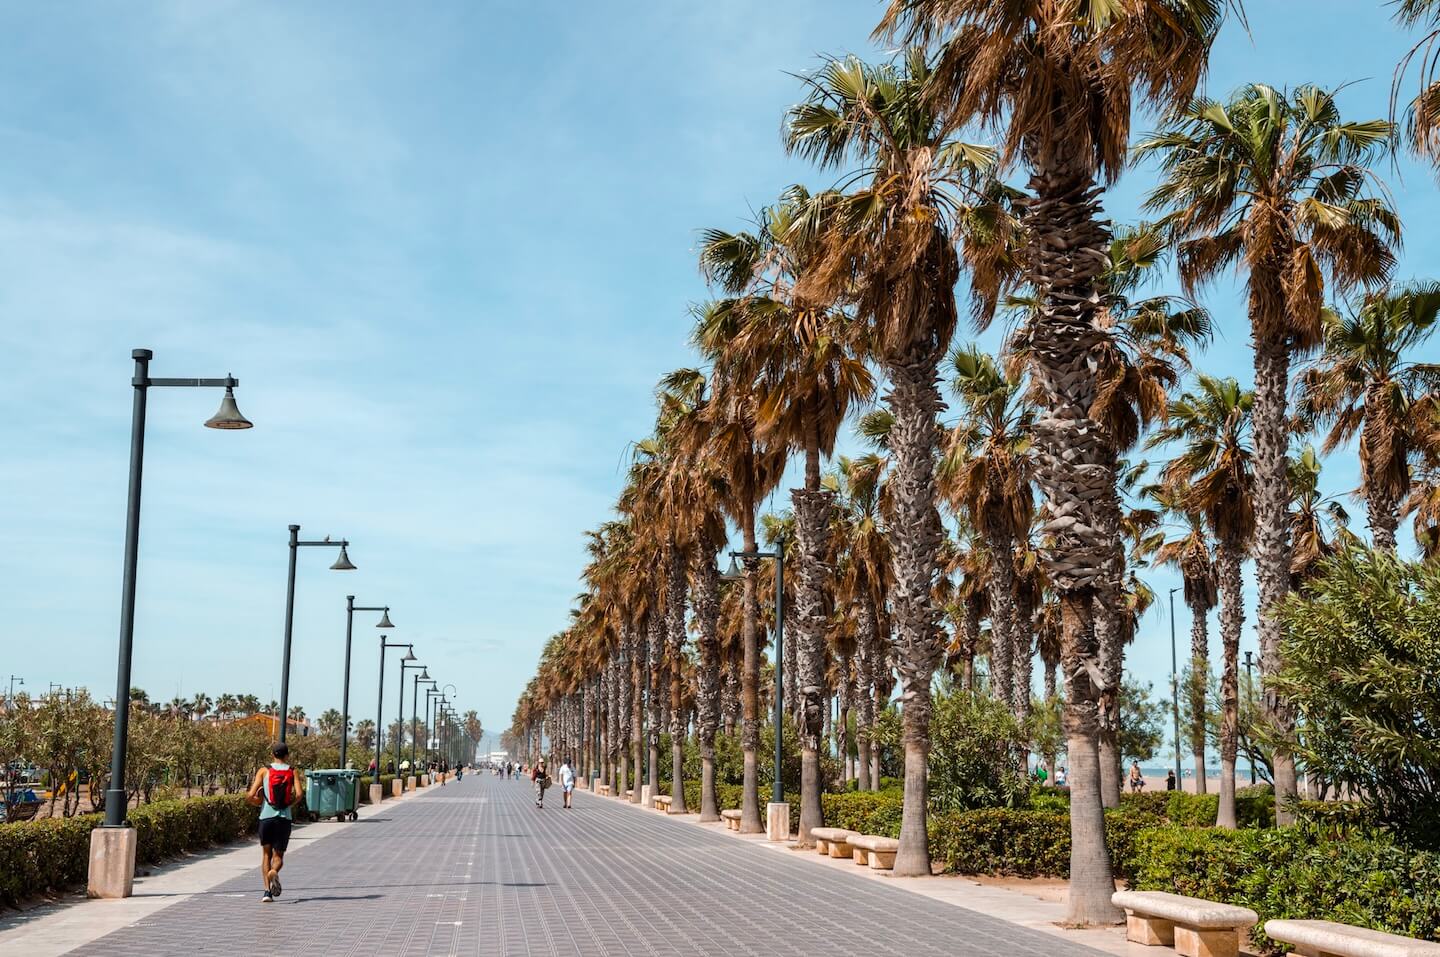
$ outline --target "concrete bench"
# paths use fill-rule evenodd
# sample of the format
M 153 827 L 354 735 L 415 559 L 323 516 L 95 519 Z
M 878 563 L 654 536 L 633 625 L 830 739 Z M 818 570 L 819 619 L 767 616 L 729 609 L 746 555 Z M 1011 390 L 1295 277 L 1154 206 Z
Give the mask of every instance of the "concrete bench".
M 833 858 L 852 858 L 853 851 L 850 844 L 850 839 L 857 836 L 857 832 L 840 828 L 821 827 L 811 829 L 810 834 L 815 839 L 817 852 L 822 855 L 827 855 Z
M 1180 957 L 1237 957 L 1241 938 L 1258 920 L 1258 915 L 1251 909 L 1163 892 L 1120 891 L 1112 895 L 1112 902 L 1127 912 L 1127 940 L 1147 945 L 1173 946 Z
M 598 795 L 605 796 L 609 796 L 611 791 L 610 784 L 602 784 L 595 785 L 594 792 Z
M 739 831 L 741 822 L 742 812 L 740 809 L 725 809 L 720 812 L 721 818 L 725 823 L 728 830 Z
M 632 799 L 634 793 L 632 789 L 625 789 L 623 792 L 623 798 L 627 801 Z
M 1265 922 L 1264 928 L 1266 935 L 1277 941 L 1293 945 L 1295 954 L 1303 957 L 1440 957 L 1440 944 L 1330 921 L 1276 919 Z
M 853 835 L 849 840 L 854 862 L 858 864 L 867 864 L 871 869 L 884 870 L 893 869 L 894 861 L 898 848 L 898 840 L 886 837 L 873 835 Z
M 669 813 L 673 798 L 668 795 L 659 795 L 654 798 L 654 804 L 656 809 L 666 813 Z

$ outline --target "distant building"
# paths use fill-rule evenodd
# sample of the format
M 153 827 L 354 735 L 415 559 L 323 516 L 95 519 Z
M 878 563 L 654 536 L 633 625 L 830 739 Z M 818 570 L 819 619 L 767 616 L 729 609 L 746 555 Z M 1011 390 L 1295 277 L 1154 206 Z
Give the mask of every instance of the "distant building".
M 253 724 L 263 727 L 268 737 L 276 740 L 279 736 L 279 720 L 275 715 L 256 713 L 237 719 L 231 723 L 242 724 Z M 309 737 L 313 732 L 313 726 L 306 720 L 289 719 L 286 723 L 287 727 L 287 737 L 297 735 L 303 737 Z

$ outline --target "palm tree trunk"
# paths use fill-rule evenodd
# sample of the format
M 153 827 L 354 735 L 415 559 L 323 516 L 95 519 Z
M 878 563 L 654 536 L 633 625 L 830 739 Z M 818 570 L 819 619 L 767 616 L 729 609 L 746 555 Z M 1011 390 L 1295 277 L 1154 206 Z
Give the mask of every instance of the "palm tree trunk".
M 672 802 L 669 809 L 673 813 L 687 813 L 684 790 L 684 752 L 686 725 L 683 697 L 683 675 L 682 666 L 684 658 L 686 596 L 687 592 L 686 557 L 683 550 L 672 542 L 669 550 L 666 595 L 666 619 L 670 665 L 670 722 L 672 773 Z
M 1121 589 L 1116 566 L 1123 561 L 1123 557 L 1115 556 L 1096 593 L 1094 617 L 1099 659 L 1099 667 L 1104 683 L 1099 693 L 1097 714 L 1102 806 L 1106 808 L 1119 808 L 1122 789 L 1122 757 L 1119 744 L 1120 719 L 1119 712 L 1119 694 L 1123 671 L 1123 637 L 1121 629 Z
M 758 754 L 760 739 L 759 704 L 759 629 L 758 584 L 759 558 L 745 557 L 744 562 L 745 574 L 742 613 L 742 655 L 741 692 L 743 768 L 741 833 L 763 833 L 765 829 L 759 809 Z M 754 507 L 746 505 L 742 525 L 743 551 L 753 553 L 758 551 L 755 534 Z
M 878 644 L 878 628 L 873 605 L 868 595 L 863 595 L 857 607 L 857 652 L 856 656 L 857 688 L 859 711 L 856 724 L 857 752 L 857 789 L 861 791 L 872 790 L 879 785 L 871 776 L 872 737 L 875 719 L 874 682 L 875 648 Z
M 641 777 L 642 773 L 642 743 L 644 735 L 644 679 L 646 667 L 644 650 L 645 640 L 642 628 L 631 624 L 628 629 L 630 668 L 626 679 L 630 684 L 631 729 L 630 744 L 630 759 L 634 769 L 631 803 L 640 804 L 642 799 Z
M 1393 552 L 1396 547 L 1396 532 L 1399 520 L 1397 503 L 1385 475 L 1376 473 L 1390 456 L 1382 452 L 1388 444 L 1380 415 L 1377 410 L 1380 403 L 1384 401 L 1383 388 L 1379 383 L 1374 383 L 1367 389 L 1361 445 L 1368 454 L 1362 455 L 1362 470 L 1367 509 L 1367 524 L 1371 531 L 1373 548 Z
M 1016 599 L 1016 619 L 1011 631 L 1012 646 L 1011 661 L 1012 680 L 1011 709 L 1018 721 L 1023 723 L 1029 718 L 1032 690 L 1034 635 L 1034 610 L 1033 603 L 1028 595 Z
M 1013 691 L 1012 658 L 1013 649 L 1012 630 L 1015 626 L 1015 581 L 1013 561 L 1013 543 L 1006 539 L 995 538 L 990 540 L 991 566 L 987 583 L 991 613 L 990 690 L 993 697 L 1009 705 Z
M 664 623 L 659 610 L 658 590 L 652 587 L 650 598 L 651 612 L 647 620 L 647 634 L 649 677 L 647 689 L 649 714 L 647 783 L 653 800 L 658 793 L 659 740 L 661 723 L 660 714 L 660 695 L 662 667 L 664 656 Z
M 885 398 L 894 419 L 890 435 L 893 463 L 890 485 L 893 511 L 891 538 L 894 585 L 890 600 L 895 627 L 896 662 L 901 682 L 905 755 L 905 784 L 900 837 L 893 873 L 897 876 L 928 876 L 931 872 L 926 823 L 928 790 L 927 769 L 931 712 L 931 680 L 942 659 L 944 647 L 932 590 L 938 574 L 937 557 L 943 534 L 937 507 L 935 481 L 937 436 L 936 421 L 942 406 L 937 386 L 938 350 L 929 350 L 919 358 L 885 362 L 892 388 Z
M 716 566 L 717 549 L 710 541 L 702 539 L 702 546 L 697 552 L 695 563 L 695 591 L 693 601 L 697 625 L 697 649 L 699 658 L 697 671 L 696 722 L 702 766 L 700 822 L 712 822 L 720 819 L 715 777 L 715 740 L 720 718 L 719 692 L 721 680 L 721 672 L 718 624 L 720 606 L 719 591 L 719 575 Z
M 613 678 L 617 691 L 617 724 L 618 728 L 617 747 L 619 758 L 618 786 L 615 791 L 615 797 L 623 799 L 625 790 L 630 786 L 630 759 L 633 727 L 632 722 L 630 646 L 632 630 L 628 623 L 622 623 L 619 642 L 616 652 L 616 670 Z
M 812 847 L 811 828 L 824 826 L 821 807 L 820 754 L 826 714 L 826 652 L 825 633 L 829 616 L 824 584 L 832 570 L 826 560 L 834 493 L 817 488 L 793 489 L 791 495 L 795 519 L 796 576 L 794 614 L 797 682 L 799 686 L 799 734 L 801 749 L 801 783 L 799 829 L 799 847 Z M 818 486 L 818 447 L 814 452 L 816 485 Z
M 1201 594 L 1194 594 L 1187 602 L 1192 617 L 1191 638 L 1192 643 L 1191 654 L 1189 701 L 1191 723 L 1190 734 L 1195 773 L 1197 793 L 1204 794 L 1207 790 L 1207 781 L 1205 771 L 1206 711 L 1208 675 L 1208 630 L 1206 602 Z
M 1239 646 L 1244 614 L 1241 589 L 1241 552 L 1234 543 L 1221 542 L 1217 550 L 1217 567 L 1221 605 L 1222 672 L 1221 683 L 1222 714 L 1220 739 L 1221 773 L 1217 827 L 1233 828 L 1237 827 L 1235 774 L 1238 743 L 1238 670 Z
M 1258 631 L 1262 675 L 1274 675 L 1281 666 L 1279 607 L 1290 588 L 1289 504 L 1290 488 L 1287 474 L 1289 433 L 1286 405 L 1290 357 L 1287 343 L 1257 328 L 1253 334 L 1255 385 L 1252 415 L 1256 531 L 1254 560 L 1258 591 Z M 1265 718 L 1280 745 L 1273 750 L 1273 766 L 1277 825 L 1293 824 L 1293 814 L 1287 805 L 1298 795 L 1294 756 L 1283 747 L 1283 741 L 1294 733 L 1294 712 L 1269 688 L 1263 695 Z M 1261 312 L 1252 290 L 1251 319 Z
M 1028 268 L 1041 303 L 1029 330 L 1031 370 L 1043 397 L 1034 426 L 1034 475 L 1049 507 L 1041 537 L 1048 540 L 1042 555 L 1049 580 L 1061 602 L 1063 665 L 1067 687 L 1065 726 L 1071 770 L 1071 863 L 1065 922 L 1074 925 L 1118 922 L 1122 913 L 1112 904 L 1113 874 L 1105 837 L 1098 754 L 1098 689 L 1088 670 L 1097 665 L 1098 649 L 1092 616 L 1095 595 L 1114 550 L 1105 512 L 1116 493 L 1107 432 L 1091 417 L 1097 386 L 1095 370 L 1108 334 L 1093 321 L 1099 298 L 1098 277 L 1106 266 L 1109 237 L 1100 220 L 1099 193 L 1085 157 L 1074 153 L 1075 145 L 1038 137 L 1025 145 L 1033 171 L 1029 184 L 1034 198 L 1026 203 L 1024 218 L 1030 240 Z

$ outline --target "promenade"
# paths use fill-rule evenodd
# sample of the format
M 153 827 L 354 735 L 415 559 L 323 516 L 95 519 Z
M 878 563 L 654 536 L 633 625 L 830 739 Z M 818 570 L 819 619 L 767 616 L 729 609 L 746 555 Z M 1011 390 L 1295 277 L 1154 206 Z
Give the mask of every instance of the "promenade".
M 82 902 L 22 920 L 0 920 L 0 951 L 139 957 L 174 954 L 375 955 L 478 955 L 556 957 L 575 955 L 751 955 L 769 957 L 854 953 L 961 957 L 1078 957 L 1099 952 L 1063 938 L 948 903 L 855 869 L 829 865 L 817 858 L 580 792 L 571 811 L 562 810 L 558 791 L 537 811 L 529 783 L 481 774 L 366 811 L 356 823 L 314 825 L 298 830 L 284 872 L 284 895 L 273 904 L 261 904 L 256 850 L 247 847 L 140 882 L 132 902 Z M 117 908 L 144 908 L 130 923 L 97 935 Z M 230 875 L 198 891 L 184 887 L 187 872 Z M 154 883 L 166 889 L 146 907 Z

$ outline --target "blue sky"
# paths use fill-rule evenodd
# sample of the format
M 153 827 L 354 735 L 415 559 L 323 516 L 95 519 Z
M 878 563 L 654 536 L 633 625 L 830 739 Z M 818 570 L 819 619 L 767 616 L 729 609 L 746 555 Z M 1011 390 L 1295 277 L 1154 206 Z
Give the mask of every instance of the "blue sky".
M 48 681 L 113 693 L 128 434 L 130 348 L 154 348 L 153 376 L 236 376 L 252 432 L 202 430 L 218 394 L 157 390 L 150 407 L 134 681 L 158 698 L 228 690 L 278 698 L 288 523 L 310 537 L 349 537 L 357 573 L 329 573 L 329 554 L 301 552 L 292 699 L 314 713 L 339 702 L 344 596 L 392 607 L 398 636 L 494 730 L 501 729 L 546 637 L 563 626 L 583 560 L 581 531 L 604 518 L 623 477 L 627 442 L 649 431 L 651 390 L 662 372 L 694 361 L 686 346 L 690 305 L 705 295 L 693 262 L 697 228 L 738 225 L 790 182 L 829 183 L 780 152 L 780 119 L 819 52 L 874 52 L 867 38 L 881 8 L 868 0 L 587 5 L 480 2 L 305 4 L 182 0 L 144 4 L 10 5 L 0 9 L 0 328 L 7 360 L 0 395 L 5 453 L 0 468 L 7 546 L 0 554 L 0 599 L 9 627 L 0 669 L 43 691 Z M 1352 118 L 1384 116 L 1392 68 L 1409 44 L 1371 0 L 1250 1 L 1251 36 L 1229 25 L 1215 52 L 1210 89 L 1220 94 L 1245 81 L 1350 83 L 1341 104 Z M 1402 276 L 1435 275 L 1425 255 L 1436 239 L 1436 188 L 1430 174 L 1407 161 L 1385 172 L 1409 229 Z M 1232 289 L 1210 297 L 1222 332 L 1204 365 L 1248 379 L 1244 309 Z M 1135 671 L 1162 684 L 1169 663 L 1168 617 L 1149 617 L 1131 655 Z M 352 696 L 360 717 L 374 710 L 375 630 L 359 623 Z M 1106 202 L 1117 222 L 1133 219 L 1149 176 L 1138 170 Z M 1355 485 L 1351 460 L 1329 474 L 1337 491 Z

